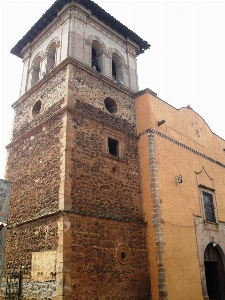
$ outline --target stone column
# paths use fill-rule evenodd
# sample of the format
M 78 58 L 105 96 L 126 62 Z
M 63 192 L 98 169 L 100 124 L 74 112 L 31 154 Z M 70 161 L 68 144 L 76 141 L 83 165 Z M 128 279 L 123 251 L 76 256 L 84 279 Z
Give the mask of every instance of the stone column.
M 104 75 L 112 79 L 112 57 L 109 53 L 105 53 L 105 58 L 104 71 Z
M 85 39 L 84 48 L 84 63 L 90 67 L 91 67 L 91 49 L 92 43 L 89 39 Z

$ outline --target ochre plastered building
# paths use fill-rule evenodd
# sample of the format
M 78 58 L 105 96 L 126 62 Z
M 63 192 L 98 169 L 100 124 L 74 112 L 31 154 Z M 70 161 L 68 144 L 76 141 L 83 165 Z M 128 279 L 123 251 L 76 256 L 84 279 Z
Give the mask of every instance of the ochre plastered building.
M 155 96 L 149 89 L 141 92 L 136 100 L 137 130 L 139 137 L 139 146 L 145 218 L 148 229 L 148 238 L 150 269 L 153 299 L 157 299 L 159 287 L 170 299 L 214 299 L 225 299 L 224 259 L 225 247 L 225 187 L 224 183 L 225 177 L 225 141 L 214 134 L 203 119 L 190 108 L 182 108 L 177 110 Z M 208 286 L 209 298 L 206 285 Z
M 79 299 L 188 300 L 225 299 L 224 283 L 225 221 L 224 195 L 225 141 L 214 135 L 203 119 L 189 107 L 177 110 L 161 100 L 150 89 L 138 92 L 136 57 L 149 48 L 149 44 L 112 17 L 92 1 L 67 1 L 57 0 L 51 7 L 16 45 L 11 52 L 24 60 L 20 97 L 13 105 L 15 117 L 11 143 L 7 146 L 8 152 L 6 179 L 12 183 L 3 283 L 1 288 L 2 298 L 13 299 L 19 295 L 21 299 L 49 299 L 60 300 Z

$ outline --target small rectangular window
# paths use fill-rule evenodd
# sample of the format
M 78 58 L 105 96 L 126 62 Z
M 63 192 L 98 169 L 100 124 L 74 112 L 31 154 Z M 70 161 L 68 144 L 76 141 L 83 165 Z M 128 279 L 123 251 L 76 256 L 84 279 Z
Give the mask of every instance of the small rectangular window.
M 119 156 L 119 142 L 116 140 L 108 137 L 108 150 L 109 154 L 113 155 L 114 156 Z
M 213 195 L 214 194 L 203 191 L 202 190 L 202 195 L 204 208 L 205 216 L 206 221 L 212 222 L 216 222 L 215 210 L 214 205 L 213 199 Z

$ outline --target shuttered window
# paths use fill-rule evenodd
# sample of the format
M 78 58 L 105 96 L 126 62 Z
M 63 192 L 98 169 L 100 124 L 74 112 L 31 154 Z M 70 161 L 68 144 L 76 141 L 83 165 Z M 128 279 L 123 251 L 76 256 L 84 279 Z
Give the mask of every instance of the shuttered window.
M 212 222 L 216 222 L 215 212 L 213 200 L 213 194 L 202 191 L 203 199 L 204 209 L 205 213 L 205 217 L 206 221 Z

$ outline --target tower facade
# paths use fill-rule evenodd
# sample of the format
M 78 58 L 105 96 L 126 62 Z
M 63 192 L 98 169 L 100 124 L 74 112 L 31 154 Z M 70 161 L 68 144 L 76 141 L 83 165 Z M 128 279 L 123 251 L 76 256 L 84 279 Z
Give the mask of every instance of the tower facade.
M 150 284 L 146 235 L 146 225 L 144 221 L 140 180 L 139 159 L 135 122 L 134 93 L 138 91 L 136 63 L 136 56 L 148 48 L 148 43 L 117 21 L 92 1 L 67 1 L 57 0 L 12 50 L 12 53 L 22 58 L 24 63 L 21 86 L 20 97 L 13 105 L 15 116 L 11 143 L 7 146 L 8 150 L 8 158 L 6 170 L 6 179 L 12 183 L 3 282 L 1 290 L 2 296 L 8 299 L 19 296 L 25 299 L 150 299 Z

